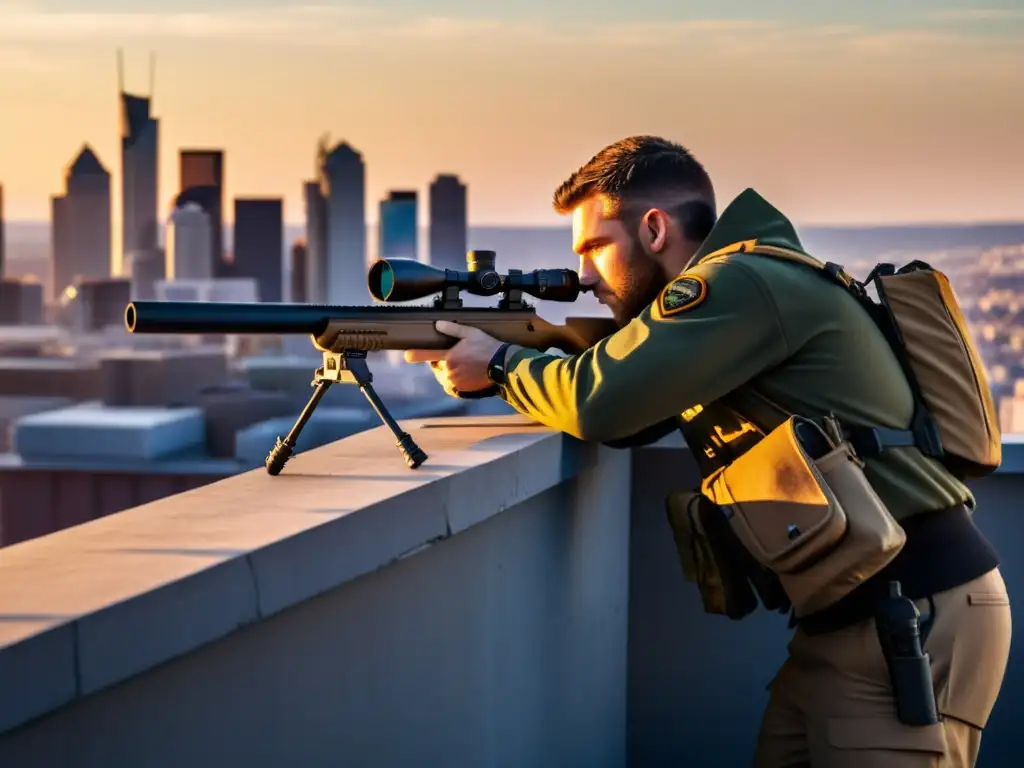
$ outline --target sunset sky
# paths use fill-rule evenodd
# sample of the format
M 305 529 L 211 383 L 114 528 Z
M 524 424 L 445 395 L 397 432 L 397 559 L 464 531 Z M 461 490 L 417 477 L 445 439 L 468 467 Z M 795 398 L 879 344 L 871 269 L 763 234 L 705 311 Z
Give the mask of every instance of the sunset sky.
M 288 221 L 303 221 L 301 181 L 312 173 L 316 137 L 326 132 L 361 149 L 368 164 L 368 212 L 375 219 L 377 202 L 389 188 L 425 188 L 436 171 L 457 172 L 470 186 L 470 219 L 473 224 L 557 224 L 549 199 L 554 186 L 604 144 L 632 133 L 659 133 L 688 145 L 709 168 L 723 203 L 751 185 L 803 224 L 1024 220 L 1024 8 L 1019 0 L 973 4 L 965 0 L 859 0 L 855 2 L 664 0 L 511 0 L 493 4 L 472 0 L 357 0 L 352 3 L 269 0 L 0 0 L 0 175 L 9 219 L 46 219 L 49 195 L 61 191 L 63 168 L 87 141 L 118 179 L 115 49 L 124 46 L 129 91 L 147 90 L 149 49 L 157 53 L 155 109 L 161 120 L 161 206 L 165 207 L 177 184 L 177 149 L 188 146 L 226 148 L 227 195 L 283 195 Z

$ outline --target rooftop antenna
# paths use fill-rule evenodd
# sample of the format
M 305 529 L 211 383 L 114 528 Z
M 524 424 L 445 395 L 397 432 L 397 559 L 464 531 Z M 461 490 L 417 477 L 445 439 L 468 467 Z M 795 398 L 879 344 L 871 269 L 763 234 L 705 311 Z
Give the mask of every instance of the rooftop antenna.
M 124 68 L 123 49 L 119 48 L 117 50 L 117 72 L 119 93 L 124 93 Z
M 150 51 L 149 92 L 151 101 L 155 91 L 155 62 L 156 60 L 155 51 Z

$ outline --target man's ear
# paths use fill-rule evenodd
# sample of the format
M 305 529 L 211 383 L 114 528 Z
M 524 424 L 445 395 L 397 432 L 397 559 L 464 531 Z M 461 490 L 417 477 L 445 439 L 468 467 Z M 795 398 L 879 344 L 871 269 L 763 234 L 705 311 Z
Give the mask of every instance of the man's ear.
M 639 236 L 641 242 L 647 252 L 653 255 L 658 254 L 665 248 L 668 236 L 669 222 L 665 213 L 659 209 L 655 208 L 646 212 L 641 220 Z

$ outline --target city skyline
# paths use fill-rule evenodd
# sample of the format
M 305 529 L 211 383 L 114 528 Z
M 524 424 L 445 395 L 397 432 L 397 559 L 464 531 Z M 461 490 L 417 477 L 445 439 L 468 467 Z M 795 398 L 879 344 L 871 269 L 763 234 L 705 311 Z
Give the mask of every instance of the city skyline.
M 872 2 L 825 14 L 786 3 L 751 4 L 633 2 L 628 21 L 603 4 L 566 3 L 557 13 L 532 2 L 517 4 L 517 17 L 472 15 L 466 2 L 433 2 L 428 10 L 392 0 L 369 7 L 263 2 L 169 3 L 159 0 L 143 13 L 122 0 L 101 0 L 82 13 L 68 0 L 0 1 L 0 97 L 20 119 L 0 123 L 0 172 L 9 220 L 45 220 L 65 166 L 84 142 L 93 147 L 106 167 L 118 168 L 115 50 L 124 46 L 127 91 L 148 92 L 150 50 L 157 54 L 154 112 L 161 118 L 159 214 L 165 220 L 175 188 L 178 151 L 194 145 L 225 150 L 225 197 L 282 196 L 288 223 L 303 221 L 303 183 L 313 172 L 316 139 L 325 132 L 354 146 L 366 158 L 368 224 L 390 189 L 417 189 L 423 197 L 436 173 L 457 173 L 470 187 L 470 224 L 543 225 L 565 223 L 549 209 L 552 189 L 600 146 L 634 132 L 661 133 L 690 146 L 714 176 L 722 204 L 752 185 L 805 225 L 1021 220 L 1024 182 L 1016 171 L 1024 162 L 1024 85 L 1016 74 L 1024 68 L 1024 11 L 1010 3 Z

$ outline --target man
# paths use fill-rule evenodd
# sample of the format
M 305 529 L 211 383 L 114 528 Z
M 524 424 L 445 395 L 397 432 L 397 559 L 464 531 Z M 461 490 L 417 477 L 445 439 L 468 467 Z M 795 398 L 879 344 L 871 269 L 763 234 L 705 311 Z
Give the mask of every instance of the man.
M 606 147 L 557 189 L 553 203 L 558 212 L 572 215 L 574 247 L 580 258 L 580 277 L 612 312 L 622 329 L 580 355 L 564 358 L 500 343 L 480 331 L 445 322 L 437 329 L 460 339 L 447 353 L 409 352 L 409 361 L 430 361 L 438 380 L 451 395 L 498 385 L 502 397 L 519 411 L 551 427 L 585 440 L 625 445 L 653 441 L 678 426 L 680 415 L 698 408 L 714 415 L 701 446 L 690 444 L 699 463 L 729 461 L 745 449 L 744 438 L 780 421 L 778 409 L 816 419 L 833 413 L 843 423 L 907 429 L 915 407 L 911 389 L 890 346 L 868 314 L 848 291 L 807 266 L 742 251 L 751 240 L 787 252 L 803 252 L 791 222 L 750 189 L 742 194 L 715 220 L 715 194 L 705 170 L 683 147 L 656 137 L 632 137 Z M 832 609 L 799 620 L 788 658 L 773 682 L 755 757 L 758 766 L 972 766 L 976 763 L 981 734 L 1000 689 L 1009 651 L 1010 608 L 997 557 L 971 520 L 972 495 L 961 482 L 914 447 L 888 449 L 866 463 L 870 484 L 907 533 L 907 543 L 884 577 L 902 580 L 904 591 L 930 619 L 926 640 L 941 723 L 912 727 L 897 720 L 893 691 L 865 586 Z M 741 412 L 714 407 L 722 398 L 747 394 Z

